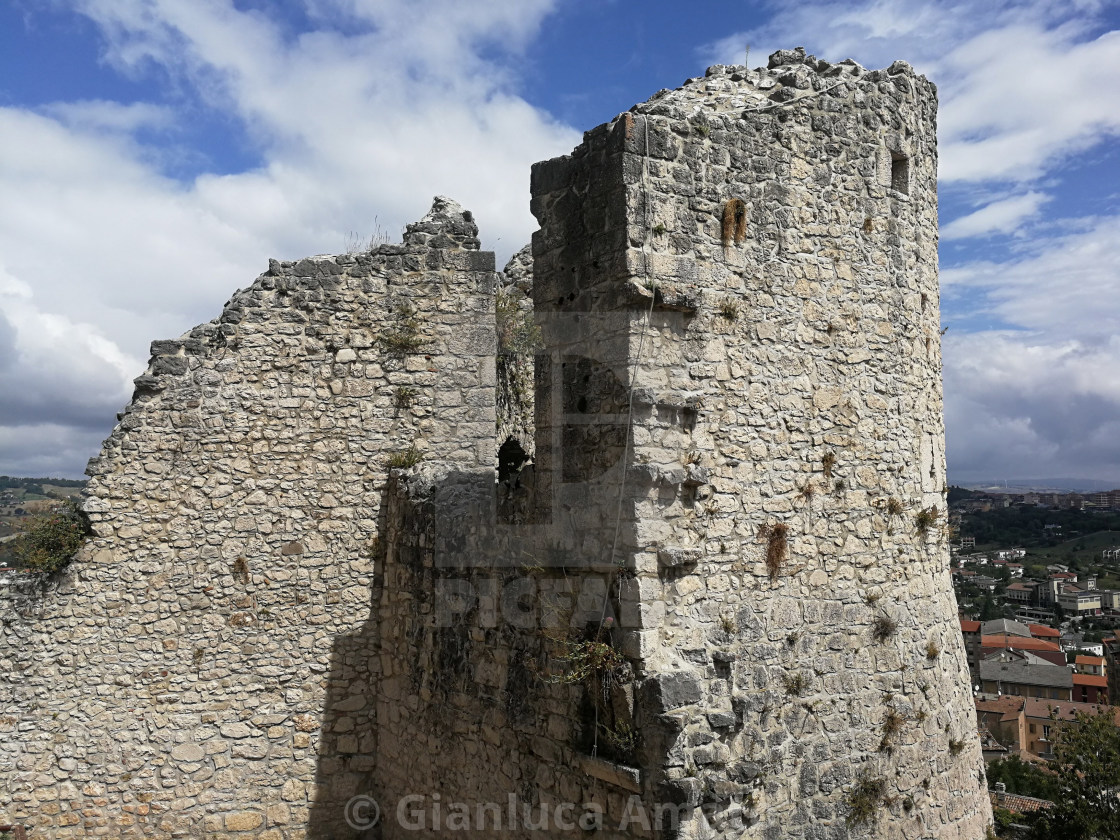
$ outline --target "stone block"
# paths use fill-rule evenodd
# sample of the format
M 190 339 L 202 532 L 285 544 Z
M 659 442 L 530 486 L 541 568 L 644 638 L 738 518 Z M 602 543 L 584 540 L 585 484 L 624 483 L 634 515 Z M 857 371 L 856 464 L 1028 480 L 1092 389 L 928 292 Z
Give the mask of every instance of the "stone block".
M 263 824 L 264 819 L 262 813 L 250 811 L 245 811 L 226 815 L 224 820 L 226 829 L 232 831 L 242 832 L 255 830 Z
M 699 702 L 703 695 L 699 679 L 693 673 L 675 672 L 652 676 L 642 683 L 641 688 L 643 699 L 652 714 L 659 714 Z

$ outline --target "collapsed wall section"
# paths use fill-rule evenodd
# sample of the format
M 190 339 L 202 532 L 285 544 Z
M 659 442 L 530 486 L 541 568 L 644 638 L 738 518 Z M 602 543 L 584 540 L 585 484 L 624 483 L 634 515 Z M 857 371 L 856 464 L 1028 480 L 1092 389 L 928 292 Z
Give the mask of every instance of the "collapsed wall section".
M 361 253 L 279 262 L 227 303 L 220 318 L 173 341 L 155 341 L 149 370 L 136 381 L 136 395 L 90 469 L 87 509 L 96 535 L 34 608 L 4 625 L 4 733 L 0 811 L 51 838 L 99 836 L 149 838 L 193 836 L 325 837 L 348 831 L 342 807 L 351 795 L 369 792 L 377 748 L 376 685 L 381 669 L 370 599 L 379 579 L 375 563 L 389 468 L 423 457 L 468 469 L 492 469 L 494 457 L 494 255 L 480 251 L 472 217 L 448 199 L 437 199 L 430 214 L 407 230 L 404 243 Z
M 870 73 L 852 62 L 830 65 L 798 50 L 776 53 L 767 68 L 718 67 L 592 131 L 572 155 L 534 167 L 533 208 L 542 228 L 533 241 L 537 309 L 564 310 L 567 322 L 625 312 L 630 332 L 604 338 L 602 359 L 632 394 L 624 515 L 628 528 L 619 601 L 624 647 L 642 678 L 642 736 L 670 737 L 666 752 L 644 751 L 644 795 L 693 805 L 691 831 L 735 838 L 755 826 L 768 837 L 841 836 L 980 838 L 990 815 L 948 565 L 937 285 L 935 91 L 903 62 Z M 538 439 L 538 460 L 562 486 L 565 462 L 592 463 L 598 454 L 587 432 Z M 538 392 L 538 406 L 594 403 L 595 378 L 562 378 L 561 393 Z

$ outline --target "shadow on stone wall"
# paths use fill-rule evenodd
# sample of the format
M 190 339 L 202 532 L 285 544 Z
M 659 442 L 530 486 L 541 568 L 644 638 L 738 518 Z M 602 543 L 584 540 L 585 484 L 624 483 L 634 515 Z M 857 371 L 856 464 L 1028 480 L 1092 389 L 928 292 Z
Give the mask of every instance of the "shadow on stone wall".
M 304 721 L 312 739 L 317 731 L 319 738 L 314 790 L 305 791 L 310 804 L 307 833 L 308 840 L 380 840 L 381 828 L 377 820 L 375 782 L 377 755 L 377 683 L 381 668 L 378 606 L 382 589 L 387 528 L 389 488 L 382 492 L 376 541 L 369 548 L 374 564 L 370 617 L 356 633 L 336 636 L 324 678 L 327 682 L 322 719 Z
M 547 678 L 551 657 L 557 656 L 557 637 L 541 630 L 558 599 L 565 599 L 576 612 L 567 625 L 580 634 L 601 616 L 609 571 L 577 568 L 577 552 L 557 544 L 557 534 L 537 523 L 514 527 L 495 514 L 510 486 L 496 486 L 494 472 L 449 472 L 422 469 L 390 477 L 382 501 L 370 620 L 356 633 L 338 637 L 333 645 L 319 738 L 315 790 L 307 792 L 311 803 L 307 836 L 313 840 L 388 840 L 400 836 L 432 836 L 398 826 L 397 805 L 407 795 L 441 795 L 443 802 L 506 803 L 512 798 L 535 809 L 557 796 L 562 776 L 567 797 L 577 802 L 602 800 L 605 812 L 617 807 L 601 791 L 602 783 L 581 771 L 580 757 L 590 744 L 594 719 L 582 685 Z M 614 617 L 618 607 L 613 598 L 606 609 Z M 523 559 L 527 553 L 542 559 L 540 565 Z M 370 824 L 380 806 L 380 822 Z M 631 715 L 633 699 L 623 703 Z M 567 553 L 570 566 L 559 561 Z

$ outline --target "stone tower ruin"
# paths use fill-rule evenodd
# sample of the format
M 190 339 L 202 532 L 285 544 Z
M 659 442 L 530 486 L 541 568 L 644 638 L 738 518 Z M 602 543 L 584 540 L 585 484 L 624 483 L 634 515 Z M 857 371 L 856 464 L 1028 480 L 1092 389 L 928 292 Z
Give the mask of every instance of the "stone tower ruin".
M 96 534 L 60 578 L 39 593 L 10 594 L 3 635 L 0 819 L 32 824 L 37 837 L 393 838 L 454 835 L 699 838 L 982 838 L 991 818 L 945 543 L 945 474 L 938 319 L 935 88 L 901 61 L 882 71 L 821 61 L 798 50 L 775 52 L 765 70 L 718 66 L 590 131 L 570 155 L 535 165 L 532 174 L 533 245 L 499 274 L 468 212 L 444 198 L 396 244 L 363 253 L 278 263 L 228 302 L 220 318 L 173 341 L 154 342 L 151 364 L 91 472 L 86 507 Z

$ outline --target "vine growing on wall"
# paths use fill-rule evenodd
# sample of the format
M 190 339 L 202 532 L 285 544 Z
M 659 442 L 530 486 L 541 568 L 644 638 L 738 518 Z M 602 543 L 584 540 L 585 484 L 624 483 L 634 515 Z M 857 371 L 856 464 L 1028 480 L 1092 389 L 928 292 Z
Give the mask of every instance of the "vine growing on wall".
M 509 355 L 532 355 L 544 345 L 541 330 L 535 320 L 533 310 L 523 311 L 520 306 L 518 298 L 511 290 L 499 289 L 495 297 L 497 340 L 499 353 Z

